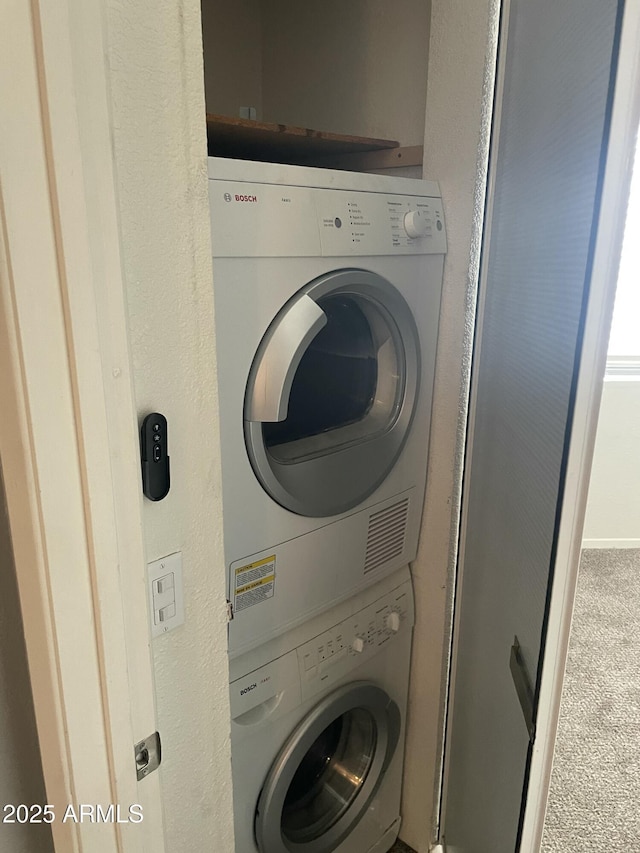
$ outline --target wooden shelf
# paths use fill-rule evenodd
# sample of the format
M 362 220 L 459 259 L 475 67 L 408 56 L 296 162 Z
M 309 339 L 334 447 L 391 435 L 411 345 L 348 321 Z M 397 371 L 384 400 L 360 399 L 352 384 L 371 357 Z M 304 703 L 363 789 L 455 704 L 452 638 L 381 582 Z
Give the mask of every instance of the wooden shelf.
M 208 151 L 211 156 L 215 156 L 299 165 L 322 166 L 331 158 L 377 151 L 402 150 L 398 141 L 345 135 L 286 125 L 207 114 Z

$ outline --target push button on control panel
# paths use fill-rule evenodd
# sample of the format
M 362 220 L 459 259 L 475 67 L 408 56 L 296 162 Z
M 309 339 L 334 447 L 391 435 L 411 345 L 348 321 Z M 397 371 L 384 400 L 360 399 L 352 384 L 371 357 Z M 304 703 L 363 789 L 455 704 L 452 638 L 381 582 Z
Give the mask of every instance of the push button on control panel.
M 364 651 L 365 643 L 362 637 L 355 637 L 352 643 L 352 649 L 356 654 L 360 654 Z
M 397 633 L 400 628 L 400 616 L 397 611 L 393 611 L 387 615 L 385 619 L 385 628 L 393 633 Z

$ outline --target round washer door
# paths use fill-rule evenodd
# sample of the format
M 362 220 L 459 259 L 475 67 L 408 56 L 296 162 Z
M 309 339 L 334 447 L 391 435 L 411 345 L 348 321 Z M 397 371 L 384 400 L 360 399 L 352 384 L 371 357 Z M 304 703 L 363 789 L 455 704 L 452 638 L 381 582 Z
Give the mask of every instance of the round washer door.
M 400 292 L 383 277 L 366 270 L 346 269 L 322 276 L 301 289 L 278 313 L 262 339 L 251 368 L 245 396 L 244 423 L 246 445 L 253 470 L 265 491 L 282 506 L 300 515 L 322 517 L 338 514 L 358 505 L 380 485 L 399 457 L 411 424 L 418 394 L 420 361 L 418 334 L 412 313 Z
M 267 776 L 258 801 L 255 822 L 256 840 L 260 853 L 330 853 L 348 835 L 363 816 L 380 783 L 397 746 L 401 724 L 399 708 L 382 689 L 368 682 L 356 682 L 338 689 L 319 703 L 293 732 L 275 760 Z

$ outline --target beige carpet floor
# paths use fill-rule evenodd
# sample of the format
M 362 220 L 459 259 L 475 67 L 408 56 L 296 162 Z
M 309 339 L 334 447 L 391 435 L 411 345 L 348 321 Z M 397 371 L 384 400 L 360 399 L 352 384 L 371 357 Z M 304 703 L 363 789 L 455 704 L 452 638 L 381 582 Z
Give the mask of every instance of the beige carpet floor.
M 640 549 L 584 550 L 582 557 L 550 793 L 541 853 L 631 853 L 640 850 Z

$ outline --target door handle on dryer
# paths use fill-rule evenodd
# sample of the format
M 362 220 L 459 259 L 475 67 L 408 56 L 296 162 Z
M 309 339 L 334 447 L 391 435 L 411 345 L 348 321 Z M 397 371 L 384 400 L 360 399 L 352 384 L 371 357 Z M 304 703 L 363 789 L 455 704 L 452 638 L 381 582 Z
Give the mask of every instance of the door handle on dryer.
M 245 405 L 245 419 L 250 421 L 267 422 L 276 422 L 285 420 L 287 416 L 290 391 L 297 368 L 309 343 L 327 323 L 327 317 L 317 303 L 307 295 L 302 295 L 267 332 L 261 343 L 252 366 Z

